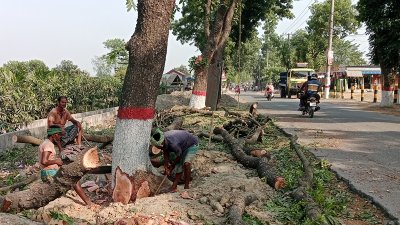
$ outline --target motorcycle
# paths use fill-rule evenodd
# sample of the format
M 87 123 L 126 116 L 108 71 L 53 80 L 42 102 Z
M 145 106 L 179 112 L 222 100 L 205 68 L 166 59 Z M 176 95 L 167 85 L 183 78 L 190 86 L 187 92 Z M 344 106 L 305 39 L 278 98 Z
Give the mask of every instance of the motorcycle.
M 265 96 L 266 96 L 267 100 L 270 101 L 272 100 L 273 96 L 272 92 L 267 92 Z
M 318 102 L 316 97 L 312 96 L 314 97 L 308 97 L 305 104 L 305 108 L 304 106 L 301 111 L 302 111 L 302 115 L 306 115 L 308 114 L 310 118 L 313 118 L 314 116 L 314 112 L 320 110 L 319 102 Z M 304 93 L 299 93 L 299 97 L 302 97 L 300 96 Z

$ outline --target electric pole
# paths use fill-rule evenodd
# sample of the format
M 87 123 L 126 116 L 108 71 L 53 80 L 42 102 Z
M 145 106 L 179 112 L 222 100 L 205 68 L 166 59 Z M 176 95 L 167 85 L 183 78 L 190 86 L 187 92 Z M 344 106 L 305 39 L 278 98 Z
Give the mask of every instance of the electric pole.
M 329 23 L 329 37 L 327 53 L 327 72 L 325 78 L 325 89 L 324 93 L 325 95 L 325 99 L 329 99 L 329 95 L 331 82 L 330 74 L 331 76 L 331 68 L 333 61 L 332 41 L 333 37 L 333 27 L 334 7 L 334 0 L 331 0 L 331 7 Z

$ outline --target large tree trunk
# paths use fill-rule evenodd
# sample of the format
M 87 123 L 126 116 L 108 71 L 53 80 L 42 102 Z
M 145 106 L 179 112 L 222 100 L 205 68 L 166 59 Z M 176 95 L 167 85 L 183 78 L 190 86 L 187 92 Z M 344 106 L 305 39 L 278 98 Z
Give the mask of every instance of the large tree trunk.
M 233 0 L 227 5 L 221 3 L 216 11 L 212 26 L 209 23 L 210 20 L 206 20 L 205 25 L 205 34 L 207 39 L 207 43 L 202 51 L 202 59 L 207 61 L 207 63 L 211 63 L 213 61 L 214 55 L 217 50 L 223 46 L 230 34 L 232 25 L 232 20 L 236 6 L 238 0 Z M 190 102 L 190 106 L 196 108 L 201 108 L 205 107 L 206 96 L 207 92 L 208 65 L 202 65 L 195 69 L 195 81 L 191 99 Z M 205 17 L 209 17 L 209 7 L 206 3 L 206 13 Z M 211 30 L 209 29 L 211 26 Z
M 129 52 L 129 62 L 127 71 L 124 82 L 122 96 L 118 113 L 114 141 L 112 168 L 113 172 L 113 197 L 114 201 L 121 202 L 125 204 L 132 200 L 150 195 L 155 186 L 160 184 L 148 179 L 152 174 L 152 168 L 148 154 L 149 141 L 153 118 L 155 111 L 155 104 L 159 88 L 160 81 L 164 68 L 171 17 L 175 2 L 174 0 L 139 0 L 137 5 L 138 11 L 138 17 L 135 32 L 127 44 L 127 49 Z
M 392 71 L 388 68 L 382 64 L 381 65 L 382 74 L 381 78 L 382 90 L 381 102 L 380 106 L 383 107 L 391 107 L 393 104 L 393 88 L 391 85 L 390 78 L 389 78 L 391 73 L 393 72 L 396 73 L 396 71 Z
M 215 111 L 217 109 L 218 99 L 219 98 L 221 89 L 220 90 L 221 83 L 221 79 L 223 67 L 223 57 L 224 49 L 224 45 L 216 51 L 214 59 L 211 63 L 208 69 L 207 94 L 205 103 L 207 107 L 211 107 L 211 110 Z
M 6 195 L 1 206 L 1 211 L 7 211 L 11 210 L 20 211 L 22 210 L 41 207 L 45 205 L 64 194 L 74 185 L 80 180 L 83 175 L 92 169 L 96 168 L 100 165 L 98 155 L 97 148 L 91 148 L 85 150 L 80 153 L 75 161 L 69 164 L 62 166 L 54 177 L 53 181 L 50 183 L 45 183 L 39 182 L 32 185 L 27 190 L 11 193 Z

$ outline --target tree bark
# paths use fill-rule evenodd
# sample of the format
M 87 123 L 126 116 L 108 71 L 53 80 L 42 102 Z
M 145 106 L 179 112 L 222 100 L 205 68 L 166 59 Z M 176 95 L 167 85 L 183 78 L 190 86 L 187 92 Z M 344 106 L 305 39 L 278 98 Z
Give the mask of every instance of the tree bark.
M 171 17 L 175 4 L 175 0 L 138 0 L 137 8 L 138 16 L 136 27 L 134 33 L 126 46 L 129 53 L 129 62 L 123 86 L 121 99 L 117 117 L 116 128 L 114 137 L 112 158 L 113 182 L 113 199 L 117 202 L 127 203 L 141 197 L 149 196 L 151 191 L 160 184 L 153 179 L 150 180 L 145 177 L 151 177 L 156 170 L 151 165 L 148 151 L 149 141 L 155 109 L 155 104 L 159 89 L 160 80 L 163 72 L 167 50 L 168 39 Z
M 236 159 L 240 163 L 246 167 L 257 169 L 258 175 L 265 178 L 268 185 L 278 190 L 284 187 L 285 183 L 284 178 L 277 175 L 273 165 L 268 162 L 265 158 L 260 158 L 246 155 L 246 154 L 243 150 L 243 142 L 236 139 L 231 135 L 223 128 L 218 127 L 214 129 L 214 134 L 221 134 L 225 141 L 229 144 L 231 148 L 232 154 Z
M 2 210 L 5 211 L 13 210 L 18 211 L 28 209 L 41 207 L 64 194 L 74 185 L 80 180 L 82 176 L 90 170 L 99 166 L 100 166 L 97 148 L 91 148 L 83 151 L 78 155 L 76 160 L 69 164 L 61 166 L 51 183 L 35 183 L 29 187 L 29 189 L 22 191 L 11 193 L 5 196 L 2 205 Z
M 235 197 L 235 198 L 232 205 L 229 210 L 228 220 L 229 224 L 238 225 L 245 225 L 246 223 L 242 220 L 242 216 L 244 212 L 246 206 L 250 205 L 250 204 L 256 200 L 257 200 L 257 198 L 254 194 L 250 194 L 245 197 L 240 195 Z
M 233 0 L 227 5 L 223 4 L 222 0 L 216 11 L 214 19 L 212 20 L 205 18 L 205 23 L 209 23 L 204 25 L 205 33 L 207 40 L 204 50 L 202 50 L 202 56 L 203 60 L 207 60 L 207 64 L 213 62 L 214 55 L 216 51 L 224 45 L 231 31 L 232 25 L 232 21 L 234 13 L 238 0 Z M 208 65 L 202 65 L 195 69 L 195 81 L 190 102 L 190 106 L 197 108 L 203 108 L 205 105 L 207 90 L 208 69 Z M 208 9 L 208 2 L 205 6 L 206 13 Z M 212 25 L 209 24 L 210 21 L 213 21 Z M 211 30 L 209 29 L 211 26 Z
M 113 136 L 99 135 L 94 135 L 84 134 L 84 137 L 89 141 L 100 143 L 111 143 L 114 139 L 114 137 Z
M 218 99 L 220 95 L 221 78 L 222 74 L 223 66 L 223 60 L 224 46 L 222 46 L 222 47 L 216 50 L 215 56 L 208 69 L 207 89 L 206 102 L 205 101 L 206 106 L 210 107 L 213 112 L 217 109 Z

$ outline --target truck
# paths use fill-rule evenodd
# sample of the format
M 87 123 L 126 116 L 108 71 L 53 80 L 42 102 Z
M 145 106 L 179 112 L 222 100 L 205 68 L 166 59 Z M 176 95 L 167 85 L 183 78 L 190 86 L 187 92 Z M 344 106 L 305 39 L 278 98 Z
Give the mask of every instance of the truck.
M 281 72 L 280 75 L 279 83 L 280 93 L 281 98 L 286 98 L 286 95 L 289 99 L 293 95 L 297 96 L 297 94 L 299 91 L 303 83 L 307 81 L 307 77 L 314 73 L 315 73 L 315 69 L 307 68 L 307 63 L 297 63 L 296 68 L 292 68 L 285 72 Z

